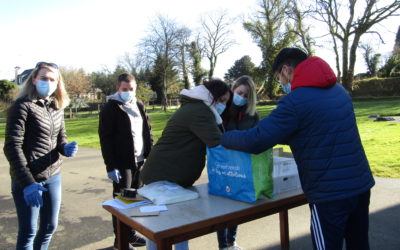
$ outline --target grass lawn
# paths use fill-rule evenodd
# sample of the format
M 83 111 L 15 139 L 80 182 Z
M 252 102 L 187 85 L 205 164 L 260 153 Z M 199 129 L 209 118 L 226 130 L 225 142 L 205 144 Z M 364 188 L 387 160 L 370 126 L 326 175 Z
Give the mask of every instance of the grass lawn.
M 372 114 L 378 114 L 382 116 L 387 115 L 385 116 L 395 115 L 400 116 L 400 100 L 393 100 L 391 101 L 357 102 L 354 103 L 358 125 L 362 142 L 373 172 L 375 176 L 390 177 L 400 177 L 400 123 L 390 122 L 377 122 L 367 117 Z
M 400 178 L 400 123 L 390 122 L 376 122 L 368 117 L 373 114 L 386 115 L 400 115 L 400 100 L 385 100 L 383 101 L 358 101 L 354 103 L 357 121 L 361 136 L 362 141 L 373 172 L 375 176 Z M 67 132 L 69 136 L 69 141 L 77 140 L 80 146 L 95 148 L 99 148 L 99 141 L 97 132 L 98 126 L 98 119 L 96 115 L 85 118 L 75 119 L 66 119 Z M 174 111 L 174 109 L 166 112 L 160 111 L 149 111 L 155 141 L 160 137 L 166 122 Z M 264 117 L 269 114 L 275 105 L 258 106 L 260 117 Z M 0 139 L 4 139 L 4 123 L 5 121 L 4 114 L 0 114 Z M 285 151 L 290 149 L 285 145 Z

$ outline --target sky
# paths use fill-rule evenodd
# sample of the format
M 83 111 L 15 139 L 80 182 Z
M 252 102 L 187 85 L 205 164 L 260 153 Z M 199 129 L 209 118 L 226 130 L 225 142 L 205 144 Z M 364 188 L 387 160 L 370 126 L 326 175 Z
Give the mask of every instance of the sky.
M 248 33 L 242 27 L 240 18 L 254 12 L 257 6 L 257 0 L 203 0 L 199 1 L 179 0 L 150 0 L 146 1 L 124 0 L 14 0 L 0 1 L 0 33 L 2 37 L 0 41 L 0 79 L 12 80 L 15 75 L 15 66 L 21 67 L 19 72 L 34 67 L 37 62 L 42 61 L 53 62 L 61 66 L 85 69 L 88 73 L 106 68 L 113 70 L 121 58 L 126 53 L 133 53 L 136 49 L 136 45 L 147 33 L 150 23 L 160 14 L 185 25 L 193 30 L 200 29 L 200 17 L 204 14 L 226 9 L 231 17 L 239 17 L 237 22 L 232 24 L 232 38 L 236 39 L 236 44 L 225 53 L 219 56 L 214 76 L 222 78 L 235 61 L 248 54 L 257 66 L 261 61 L 261 52 Z M 400 20 L 397 16 L 385 24 L 379 26 L 379 31 L 387 44 L 381 44 L 377 38 L 369 38 L 375 44 L 374 48 L 382 54 L 389 54 L 393 48 L 395 37 Z M 317 55 L 327 60 L 331 67 L 335 69 L 333 53 L 329 47 L 323 40 L 328 38 L 320 38 L 318 43 L 326 47 L 317 47 Z M 364 72 L 365 68 L 363 60 L 359 57 L 355 72 Z M 315 34 L 322 34 L 318 27 L 313 27 Z M 207 60 L 203 59 L 204 68 L 208 69 Z

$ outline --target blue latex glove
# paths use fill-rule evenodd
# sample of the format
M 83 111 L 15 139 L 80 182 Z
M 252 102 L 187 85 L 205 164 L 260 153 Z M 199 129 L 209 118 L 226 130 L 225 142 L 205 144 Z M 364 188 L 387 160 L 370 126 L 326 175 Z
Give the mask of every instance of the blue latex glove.
M 118 183 L 120 182 L 118 181 L 122 178 L 119 171 L 116 168 L 115 170 L 108 172 L 108 175 L 109 179 L 110 179 L 115 182 Z
M 78 146 L 76 141 L 73 141 L 73 142 L 65 144 L 64 147 L 64 155 L 68 157 L 72 157 L 75 156 L 78 150 Z
M 49 191 L 40 184 L 35 182 L 27 186 L 23 189 L 24 199 L 26 203 L 28 206 L 39 207 L 43 206 L 42 193 L 42 191 Z

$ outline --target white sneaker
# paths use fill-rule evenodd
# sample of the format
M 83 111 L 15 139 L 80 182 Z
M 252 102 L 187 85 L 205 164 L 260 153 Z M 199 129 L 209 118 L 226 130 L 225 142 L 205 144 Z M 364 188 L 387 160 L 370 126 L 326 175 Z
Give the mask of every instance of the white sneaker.
M 227 250 L 244 250 L 240 247 L 239 247 L 235 242 L 234 245 L 227 248 Z

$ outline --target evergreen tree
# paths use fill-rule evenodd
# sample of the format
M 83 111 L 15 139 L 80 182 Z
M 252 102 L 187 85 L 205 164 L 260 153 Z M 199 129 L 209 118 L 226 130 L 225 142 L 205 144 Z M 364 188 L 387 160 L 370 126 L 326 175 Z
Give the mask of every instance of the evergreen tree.
M 233 82 L 234 81 L 241 76 L 246 75 L 253 77 L 255 72 L 255 65 L 251 60 L 250 56 L 246 55 L 241 58 L 240 59 L 235 61 L 234 65 L 230 68 L 226 74 L 225 73 L 224 79 L 229 82 Z
M 293 46 L 297 34 L 293 32 L 293 28 L 287 16 L 287 11 L 290 7 L 291 2 L 288 0 L 263 0 L 259 2 L 258 11 L 250 20 L 243 22 L 244 29 L 250 33 L 253 39 L 261 49 L 263 60 L 259 69 L 259 73 L 263 75 L 263 84 L 257 92 L 266 93 L 271 98 L 277 97 L 277 92 L 279 88 L 278 85 L 274 79 L 274 72 L 272 72 L 272 68 L 273 60 L 282 49 L 286 47 Z
M 191 42 L 189 46 L 190 46 L 189 51 L 192 63 L 191 69 L 191 73 L 193 78 L 193 81 L 196 86 L 202 84 L 203 80 L 207 74 L 206 70 L 203 69 L 201 65 L 202 56 L 201 51 L 199 47 L 199 43 L 195 41 Z
M 400 27 L 399 25 L 398 30 L 396 36 L 395 43 L 393 51 L 393 55 L 398 59 L 400 59 Z

